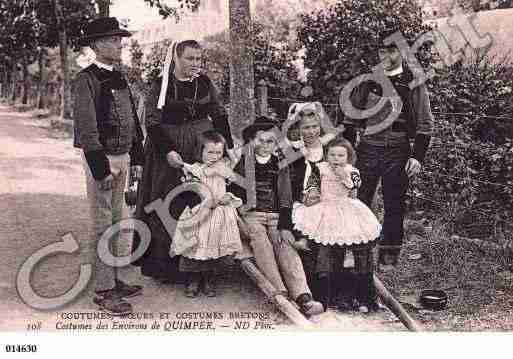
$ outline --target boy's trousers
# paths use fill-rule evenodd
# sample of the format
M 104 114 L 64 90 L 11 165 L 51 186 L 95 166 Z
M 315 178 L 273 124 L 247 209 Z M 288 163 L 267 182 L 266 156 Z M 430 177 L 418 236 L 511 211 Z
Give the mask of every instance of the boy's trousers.
M 405 166 L 411 154 L 410 144 L 408 143 L 398 145 L 382 146 L 378 146 L 365 143 L 361 143 L 358 147 L 357 152 L 358 159 L 356 165 L 360 172 L 362 183 L 358 193 L 358 198 L 371 208 L 379 179 L 381 178 L 382 182 L 384 207 L 384 220 L 379 247 L 380 254 L 384 252 L 398 258 L 403 241 L 404 233 L 403 225 L 405 213 L 405 203 L 407 188 L 408 190 L 409 180 L 405 170 Z
M 300 295 L 305 293 L 311 294 L 310 289 L 308 287 L 304 270 L 301 260 L 295 248 L 289 242 L 281 240 L 280 231 L 277 229 L 279 214 L 277 213 L 255 212 L 248 212 L 243 216 L 249 230 L 250 240 L 250 244 L 258 267 L 279 292 L 288 292 L 293 301 Z

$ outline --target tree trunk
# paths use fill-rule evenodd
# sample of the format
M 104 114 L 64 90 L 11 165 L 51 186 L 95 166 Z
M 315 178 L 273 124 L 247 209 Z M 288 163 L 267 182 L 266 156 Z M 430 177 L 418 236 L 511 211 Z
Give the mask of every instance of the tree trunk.
M 45 108 L 45 101 L 44 94 L 45 88 L 44 84 L 45 84 L 44 61 L 45 53 L 44 55 L 45 50 L 41 49 L 38 55 L 39 78 L 38 80 L 37 87 L 37 109 L 41 109 Z
M 98 4 L 99 13 L 99 17 L 109 17 L 110 13 L 110 8 L 111 0 L 96 0 L 97 6 Z
M 3 98 L 8 99 L 10 94 L 10 86 L 12 75 L 8 70 L 8 66 L 6 65 L 4 69 L 4 81 L 2 95 Z
M 5 83 L 6 71 L 5 73 L 4 69 L 2 65 L 1 72 L 0 89 L 0 98 L 4 98 L 5 87 Z
M 8 66 L 6 65 L 4 68 L 4 73 L 2 91 L 2 98 L 6 99 L 9 97 L 9 93 L 10 77 L 11 77 L 8 70 Z
M 30 88 L 28 66 L 26 57 L 25 59 L 24 57 L 22 65 L 23 85 L 22 105 L 26 105 L 28 104 L 29 92 Z
M 71 119 L 71 115 L 72 111 L 71 106 L 71 98 L 70 81 L 69 70 L 68 55 L 67 48 L 68 50 L 67 36 L 63 20 L 64 19 L 60 0 L 54 0 L 56 18 L 59 37 L 59 45 L 61 60 L 61 67 L 63 76 L 61 90 L 61 118 L 66 119 Z
M 229 0 L 230 44 L 230 123 L 233 129 L 234 135 L 239 138 L 243 128 L 248 125 L 254 122 L 255 116 L 254 87 L 254 71 L 253 67 L 254 61 L 251 49 L 252 39 L 250 9 L 249 0 Z
M 481 0 L 472 0 L 471 2 L 471 6 L 474 12 L 477 12 L 481 10 Z
M 17 65 L 15 62 L 13 65 L 12 77 L 11 75 L 12 83 L 12 93 L 11 100 L 13 104 L 14 104 L 17 98 L 16 94 L 17 86 Z

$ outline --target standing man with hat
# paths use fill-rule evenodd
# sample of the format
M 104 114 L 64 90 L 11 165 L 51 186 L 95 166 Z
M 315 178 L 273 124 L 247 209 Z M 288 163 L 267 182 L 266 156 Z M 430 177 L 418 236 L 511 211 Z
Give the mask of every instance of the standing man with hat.
M 115 69 L 121 58 L 121 37 L 129 37 L 131 33 L 120 28 L 116 18 L 99 18 L 89 23 L 85 30 L 85 35 L 81 40 L 81 45 L 91 47 L 95 53 L 96 57 L 92 64 L 78 73 L 74 85 L 75 92 L 74 115 L 74 146 L 82 149 L 87 187 L 87 196 L 90 208 L 90 214 L 94 226 L 95 278 L 95 296 L 93 300 L 99 307 L 112 315 L 124 315 L 132 312 L 132 306 L 124 299 L 141 293 L 141 286 L 131 286 L 120 280 L 116 268 L 103 263 L 96 253 L 96 246 L 105 231 L 122 219 L 123 196 L 127 173 L 130 166 L 135 175 L 141 177 L 143 158 L 142 147 L 143 135 L 136 112 L 131 92 L 124 75 Z M 116 257 L 120 238 L 110 238 L 110 249 Z
M 362 121 L 351 121 L 347 124 L 344 136 L 354 144 L 356 140 L 356 126 L 364 131 L 357 149 L 357 161 L 356 166 L 360 171 L 362 183 L 358 196 L 367 206 L 371 207 L 378 183 L 381 178 L 382 183 L 384 206 L 384 220 L 379 247 L 379 263 L 382 270 L 390 270 L 397 264 L 404 235 L 403 224 L 405 212 L 405 198 L 410 179 L 419 173 L 430 142 L 433 124 L 433 120 L 427 88 L 424 83 L 412 88 L 408 87 L 414 76 L 403 60 L 400 50 L 395 44 L 384 45 L 384 40 L 396 32 L 396 28 L 389 27 L 380 34 L 380 39 L 375 49 L 377 57 L 383 67 L 386 77 L 393 87 L 395 94 L 384 94 L 384 89 L 372 82 L 364 82 L 354 90 L 351 100 L 353 106 L 361 110 L 373 108 L 383 96 L 389 96 L 386 103 L 378 112 Z M 398 107 L 394 97 L 399 96 L 403 105 Z M 393 115 L 398 115 L 393 121 L 388 121 Z M 412 147 L 410 141 L 415 142 Z

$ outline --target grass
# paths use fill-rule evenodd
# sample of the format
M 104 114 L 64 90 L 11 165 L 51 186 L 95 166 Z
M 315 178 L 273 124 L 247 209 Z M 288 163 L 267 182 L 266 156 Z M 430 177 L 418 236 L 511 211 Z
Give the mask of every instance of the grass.
M 501 260 L 483 251 L 475 245 L 457 237 L 451 236 L 448 230 L 450 224 L 446 222 L 446 216 L 432 221 L 410 219 L 406 221 L 406 238 L 398 267 L 392 273 L 379 273 L 380 277 L 396 297 L 422 322 L 431 330 L 513 330 L 513 316 L 505 316 L 506 313 L 513 313 L 513 275 L 510 270 Z M 443 289 L 450 298 L 446 310 L 435 312 L 424 310 L 418 302 L 420 292 L 425 289 Z
M 468 232 L 468 223 L 462 224 L 461 218 L 466 217 L 463 211 L 449 203 L 443 208 L 429 207 L 424 211 L 415 210 L 419 203 L 409 200 L 409 210 L 405 224 L 405 238 L 399 264 L 395 271 L 387 273 L 377 273 L 396 298 L 429 329 L 440 331 L 454 330 L 461 331 L 494 331 L 513 330 L 513 228 L 499 227 L 492 221 L 479 221 L 475 218 L 467 218 L 474 229 Z M 419 303 L 420 292 L 426 289 L 442 289 L 447 293 L 449 300 L 447 309 L 436 312 L 425 310 Z M 454 234 L 478 238 L 484 243 L 495 243 L 502 249 L 491 251 Z M 382 191 L 378 189 L 374 208 L 379 220 L 383 219 L 383 206 Z

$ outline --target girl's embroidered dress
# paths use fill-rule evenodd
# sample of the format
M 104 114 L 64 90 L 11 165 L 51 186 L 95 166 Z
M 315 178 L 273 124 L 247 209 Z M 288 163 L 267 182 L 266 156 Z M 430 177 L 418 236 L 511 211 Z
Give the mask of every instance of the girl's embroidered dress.
M 170 256 L 181 255 L 188 258 L 199 260 L 217 259 L 241 251 L 242 247 L 237 219 L 238 215 L 236 209 L 242 205 L 242 200 L 226 191 L 226 181 L 234 178 L 234 173 L 224 161 L 219 161 L 215 165 L 208 167 L 202 164 L 194 164 L 203 168 L 203 176 L 198 180 L 208 188 L 209 198 L 203 199 L 202 203 L 192 209 L 186 208 L 180 217 L 170 251 Z M 212 209 L 212 200 L 216 203 L 227 193 L 232 198 L 228 205 L 218 205 Z
M 311 206 L 299 204 L 293 210 L 292 218 L 295 228 L 316 242 L 325 245 L 347 245 L 368 243 L 378 238 L 380 233 L 381 227 L 377 219 L 370 209 L 362 201 L 350 197 L 351 190 L 359 185 L 359 171 L 351 165 L 346 165 L 342 176 L 335 173 L 327 162 L 320 162 L 318 166 L 321 179 L 321 201 Z

